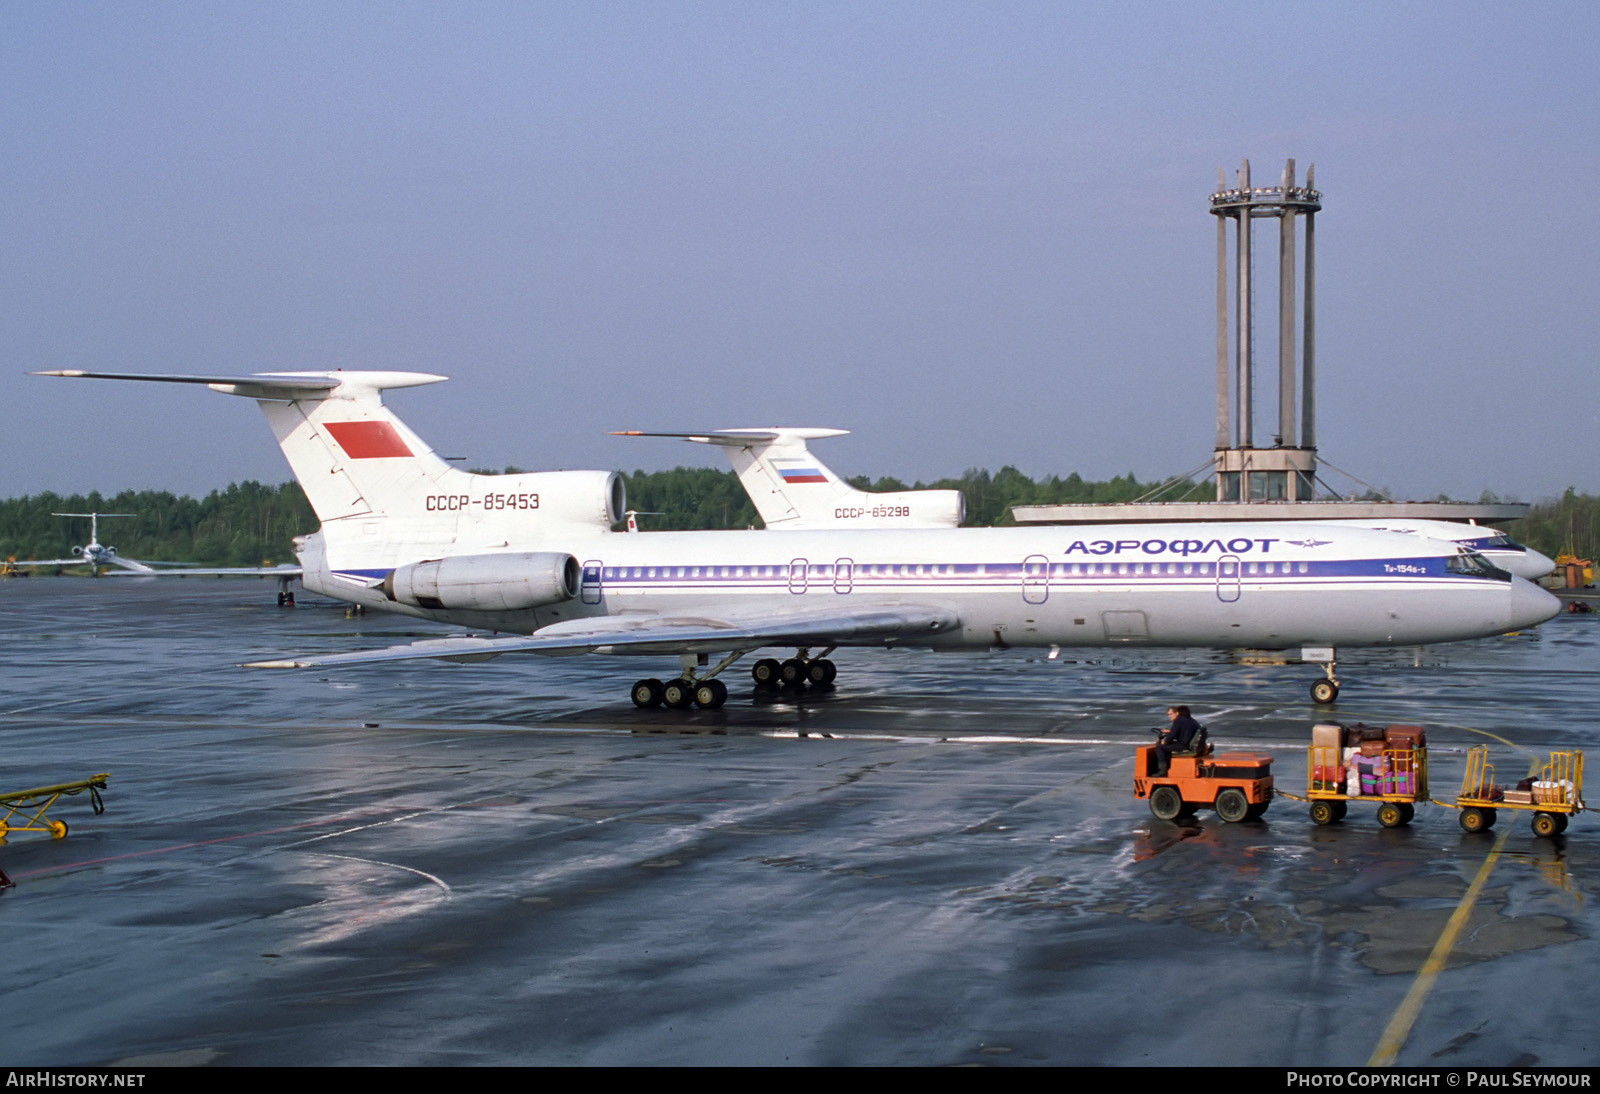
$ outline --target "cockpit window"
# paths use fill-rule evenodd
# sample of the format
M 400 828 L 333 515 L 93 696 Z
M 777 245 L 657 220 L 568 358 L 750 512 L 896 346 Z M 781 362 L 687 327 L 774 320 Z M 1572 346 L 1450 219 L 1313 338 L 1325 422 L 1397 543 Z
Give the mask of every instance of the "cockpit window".
M 1459 575 L 1509 581 L 1512 577 L 1508 572 L 1496 567 L 1481 555 L 1473 551 L 1464 549 L 1447 562 L 1448 571 Z

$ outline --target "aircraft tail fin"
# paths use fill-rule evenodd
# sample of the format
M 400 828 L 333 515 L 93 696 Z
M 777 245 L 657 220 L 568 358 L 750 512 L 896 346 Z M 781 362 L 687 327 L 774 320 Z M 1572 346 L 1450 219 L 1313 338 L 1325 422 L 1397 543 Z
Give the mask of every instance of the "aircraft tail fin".
M 959 490 L 930 490 L 876 493 L 862 491 L 845 482 L 810 452 L 806 441 L 847 434 L 846 430 L 811 427 L 773 427 L 710 431 L 702 433 L 648 433 L 628 431 L 617 435 L 671 437 L 721 447 L 768 529 L 776 530 L 806 530 L 843 527 L 900 528 L 944 528 L 958 526 L 964 518 L 964 502 Z
M 256 399 L 323 528 L 338 527 L 340 522 L 364 523 L 364 518 L 401 517 L 417 526 L 423 539 L 492 546 L 537 534 L 537 527 L 554 523 L 607 529 L 621 517 L 626 505 L 620 477 L 611 472 L 582 471 L 489 475 L 472 474 L 450 466 L 382 402 L 384 390 L 432 384 L 448 378 L 437 374 L 391 371 L 284 372 L 243 376 L 185 376 L 69 371 L 37 373 L 41 375 L 199 384 L 219 392 Z

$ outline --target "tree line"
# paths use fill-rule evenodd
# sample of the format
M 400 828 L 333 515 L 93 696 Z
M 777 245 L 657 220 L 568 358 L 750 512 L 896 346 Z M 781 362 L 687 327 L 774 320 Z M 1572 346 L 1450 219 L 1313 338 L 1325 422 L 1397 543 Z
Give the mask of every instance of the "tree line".
M 52 512 L 126 513 L 132 516 L 102 521 L 99 540 L 129 557 L 210 565 L 249 566 L 292 561 L 291 538 L 314 531 L 318 523 L 298 484 L 267 485 L 247 480 L 198 499 L 162 491 L 127 491 L 117 494 L 58 495 L 51 492 L 0 501 L 0 559 L 64 558 L 68 546 L 88 543 L 89 520 L 51 516 Z M 1151 494 L 1158 484 L 1140 482 L 1131 474 L 1102 481 L 1085 480 L 1075 473 L 1036 480 L 1007 465 L 996 472 L 972 468 L 959 477 L 909 484 L 894 478 L 857 476 L 848 481 L 857 488 L 877 492 L 916 489 L 957 489 L 964 495 L 968 526 L 1012 525 L 1011 506 L 1021 505 L 1128 502 Z M 672 470 L 623 474 L 630 507 L 641 512 L 640 527 L 646 530 L 760 529 L 761 520 L 732 471 L 679 467 Z M 1560 498 L 1536 504 L 1525 518 L 1508 527 L 1512 537 L 1553 557 L 1564 552 L 1592 559 L 1600 549 L 1600 497 L 1568 489 Z M 1213 496 L 1210 485 L 1179 480 L 1162 492 L 1160 500 L 1206 500 Z

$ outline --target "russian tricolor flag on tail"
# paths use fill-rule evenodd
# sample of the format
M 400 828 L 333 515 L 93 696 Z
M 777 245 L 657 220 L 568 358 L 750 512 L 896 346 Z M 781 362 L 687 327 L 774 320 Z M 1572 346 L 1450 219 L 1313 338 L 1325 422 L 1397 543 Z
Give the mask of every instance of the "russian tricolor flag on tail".
M 828 480 L 819 467 L 802 463 L 798 461 L 787 461 L 773 460 L 772 462 L 785 484 L 826 483 Z

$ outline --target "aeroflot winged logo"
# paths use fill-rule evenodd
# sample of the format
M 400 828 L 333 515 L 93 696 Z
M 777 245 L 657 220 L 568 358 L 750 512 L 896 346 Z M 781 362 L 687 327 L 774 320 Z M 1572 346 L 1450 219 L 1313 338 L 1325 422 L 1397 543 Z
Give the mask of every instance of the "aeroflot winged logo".
M 324 426 L 350 459 L 411 457 L 413 453 L 398 433 L 389 423 L 381 421 L 354 421 L 350 422 L 327 422 Z

